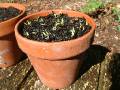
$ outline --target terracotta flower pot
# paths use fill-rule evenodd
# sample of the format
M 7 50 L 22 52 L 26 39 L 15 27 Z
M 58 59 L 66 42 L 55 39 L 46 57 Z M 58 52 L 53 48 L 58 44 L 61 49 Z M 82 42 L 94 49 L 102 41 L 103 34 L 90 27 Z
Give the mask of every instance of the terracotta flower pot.
M 20 57 L 20 56 L 22 53 L 18 47 L 15 37 L 14 33 L 14 29 L 15 25 L 18 21 L 23 15 L 25 12 L 25 7 L 23 5 L 15 3 L 0 3 L 0 7 L 6 8 L 10 6 L 15 7 L 13 8 L 17 8 L 17 9 L 22 11 L 21 14 L 8 20 L 1 22 L 0 23 L 0 66 L 1 68 L 10 66 L 16 64 Z
M 19 21 L 15 27 L 15 33 L 17 41 L 19 46 L 28 56 L 33 66 L 42 82 L 49 87 L 52 88 L 56 89 L 63 88 L 68 86 L 74 82 L 78 73 L 80 67 L 84 58 L 84 54 L 85 52 L 89 47 L 93 39 L 94 32 L 95 28 L 95 23 L 92 18 L 91 18 L 85 14 L 79 12 L 73 11 L 63 10 L 45 10 L 47 11 L 42 11 L 25 17 L 21 20 Z M 26 38 L 25 38 L 19 33 L 20 29 L 19 30 L 20 23 L 21 23 L 25 20 L 37 17 L 38 16 L 45 16 L 51 13 L 53 11 L 56 13 L 65 13 L 69 15 L 67 16 L 74 17 L 82 17 L 86 18 L 87 22 L 92 26 L 92 28 L 88 33 L 83 36 L 73 40 L 57 42 L 41 42 L 30 40 Z

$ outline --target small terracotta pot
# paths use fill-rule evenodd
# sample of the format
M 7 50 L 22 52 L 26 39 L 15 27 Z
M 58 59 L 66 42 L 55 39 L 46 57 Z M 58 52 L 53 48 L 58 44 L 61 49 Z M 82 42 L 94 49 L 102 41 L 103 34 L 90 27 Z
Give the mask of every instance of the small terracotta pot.
M 15 3 L 0 3 L 0 7 L 2 7 L 6 8 L 10 6 L 11 6 L 18 9 L 22 11 L 21 14 L 8 20 L 1 22 L 0 23 L 0 66 L 1 68 L 10 66 L 16 64 L 18 60 L 19 60 L 21 55 L 22 55 L 22 53 L 18 47 L 15 37 L 14 33 L 14 29 L 15 25 L 18 21 L 18 20 L 22 18 L 22 17 L 25 12 L 25 7 L 23 5 Z
M 33 66 L 42 82 L 46 85 L 51 88 L 57 89 L 66 87 L 73 83 L 74 82 L 76 78 L 80 67 L 81 67 L 84 56 L 85 51 L 88 49 L 93 39 L 95 28 L 96 27 L 95 23 L 92 18 L 91 18 L 85 14 L 79 12 L 66 10 L 45 10 L 47 11 L 42 11 L 25 17 L 21 20 L 19 21 L 15 27 L 15 33 L 17 41 L 19 46 L 28 56 Z M 87 22 L 92 26 L 92 29 L 86 34 L 81 37 L 78 38 L 73 40 L 57 42 L 41 42 L 30 40 L 26 38 L 25 38 L 19 33 L 20 29 L 19 28 L 21 23 L 25 20 L 33 18 L 40 16 L 46 16 L 51 13 L 53 11 L 58 14 L 60 13 L 64 13 L 71 17 L 82 17 L 86 18 Z

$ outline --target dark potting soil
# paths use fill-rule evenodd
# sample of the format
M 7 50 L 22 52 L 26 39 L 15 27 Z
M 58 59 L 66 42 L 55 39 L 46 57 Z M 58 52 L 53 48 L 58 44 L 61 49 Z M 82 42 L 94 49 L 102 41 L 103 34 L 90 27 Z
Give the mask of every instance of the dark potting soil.
M 68 17 L 68 15 L 64 14 L 58 14 L 58 15 L 53 12 L 54 13 L 47 15 L 49 16 L 40 17 L 34 18 L 36 19 L 27 20 L 22 23 L 21 24 L 19 30 L 22 36 L 23 36 L 29 39 L 39 41 L 50 42 L 54 42 L 65 41 L 78 38 L 79 37 L 83 35 L 88 32 L 91 28 L 91 27 L 88 23 L 85 18 L 73 17 Z
M 17 16 L 21 13 L 21 11 L 11 6 L 7 8 L 0 7 L 0 22 L 10 19 Z

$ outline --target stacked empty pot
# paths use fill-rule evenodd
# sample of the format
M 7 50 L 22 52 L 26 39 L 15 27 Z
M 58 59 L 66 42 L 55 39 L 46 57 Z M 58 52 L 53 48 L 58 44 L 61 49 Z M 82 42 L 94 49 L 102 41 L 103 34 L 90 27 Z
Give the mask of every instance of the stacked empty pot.
M 17 63 L 20 58 L 22 54 L 21 50 L 19 49 L 15 38 L 14 31 L 15 24 L 19 21 L 18 20 L 22 18 L 25 12 L 25 7 L 23 5 L 15 3 L 0 3 L 0 8 L 7 8 L 12 7 L 17 9 L 22 12 L 18 15 L 7 20 L 3 21 L 0 22 L 0 68 L 8 67 Z M 5 16 L 7 14 L 6 12 Z
M 43 11 L 30 15 L 27 16 L 20 20 L 15 27 L 15 33 L 18 44 L 22 51 L 26 53 L 28 56 L 30 60 L 30 61 L 38 75 L 41 81 L 46 85 L 51 88 L 58 89 L 66 87 L 72 84 L 76 79 L 79 73 L 78 73 L 83 61 L 85 57 L 86 50 L 90 47 L 91 43 L 93 40 L 94 33 L 95 29 L 95 23 L 92 18 L 91 18 L 87 15 L 79 12 L 66 10 L 46 10 L 48 11 Z M 46 16 L 53 12 L 57 14 L 62 13 L 66 14 L 70 17 L 84 17 L 88 23 L 92 26 L 91 30 L 84 35 L 76 39 L 66 41 L 54 42 L 41 42 L 28 39 L 24 37 L 20 34 L 21 30 L 21 29 L 20 25 L 26 20 L 35 18 L 41 16 Z

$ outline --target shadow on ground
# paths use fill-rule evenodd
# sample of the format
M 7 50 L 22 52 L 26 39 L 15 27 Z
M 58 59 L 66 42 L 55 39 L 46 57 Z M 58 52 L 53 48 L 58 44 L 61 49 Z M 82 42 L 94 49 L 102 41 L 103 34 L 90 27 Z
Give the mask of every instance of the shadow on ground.
M 110 90 L 119 90 L 120 88 L 120 53 L 115 53 L 114 55 L 113 53 L 112 59 L 109 65 L 109 72 L 111 76 L 111 80 L 112 84 L 110 88 Z
M 92 66 L 102 62 L 104 60 L 107 53 L 108 52 L 110 51 L 106 48 L 102 46 L 98 45 L 93 45 L 88 49 L 87 53 L 87 57 L 84 61 L 83 65 L 80 70 L 80 72 L 79 79 L 81 75 L 82 75 L 89 70 Z

